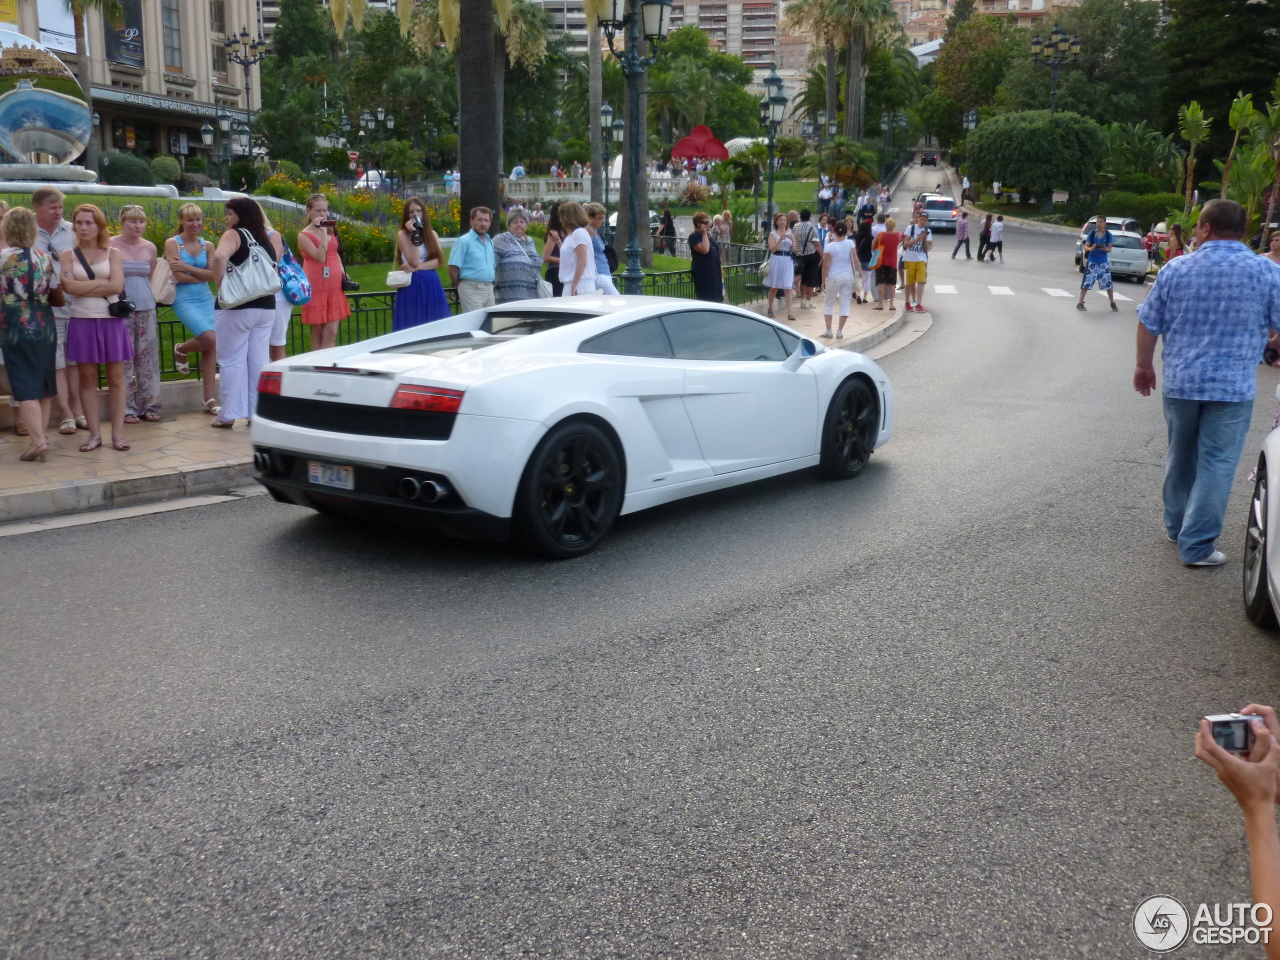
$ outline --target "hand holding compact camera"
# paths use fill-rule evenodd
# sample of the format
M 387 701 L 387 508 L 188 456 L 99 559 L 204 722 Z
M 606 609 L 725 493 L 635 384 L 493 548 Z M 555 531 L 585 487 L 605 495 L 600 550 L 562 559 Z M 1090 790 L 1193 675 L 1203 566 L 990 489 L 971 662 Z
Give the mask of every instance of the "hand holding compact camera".
M 416 247 L 422 245 L 424 236 L 424 224 L 421 216 L 415 216 L 411 222 L 412 228 L 410 236 L 411 244 Z
M 1274 709 L 1265 705 L 1250 704 L 1237 713 L 1210 715 L 1202 718 L 1196 740 L 1195 756 L 1212 767 L 1246 813 L 1253 811 L 1273 811 L 1280 788 L 1280 770 L 1276 764 L 1280 759 L 1280 729 Z

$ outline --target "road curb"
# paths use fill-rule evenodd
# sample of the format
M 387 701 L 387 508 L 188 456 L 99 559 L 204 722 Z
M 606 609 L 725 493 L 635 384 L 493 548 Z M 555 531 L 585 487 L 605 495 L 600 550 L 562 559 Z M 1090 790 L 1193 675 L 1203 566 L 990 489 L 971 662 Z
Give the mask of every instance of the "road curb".
M 1027 231 L 1051 234 L 1068 235 L 1074 237 L 1080 235 L 1080 228 L 1054 224 L 1047 224 L 1015 217 L 1003 213 L 1005 225 L 1016 226 Z M 970 213 L 970 217 L 975 217 L 980 220 L 989 212 L 978 208 L 966 205 L 959 208 Z
M 877 345 L 897 333 L 904 325 L 906 321 L 906 314 L 904 309 L 900 307 L 896 309 L 896 314 L 880 326 L 844 343 L 836 344 L 829 344 L 839 349 L 862 353 Z
M 252 459 L 244 458 L 208 463 L 194 464 L 160 472 L 105 480 L 89 479 L 11 489 L 0 493 L 0 523 L 9 523 L 46 517 L 126 507 L 172 499 L 227 492 L 254 480 Z

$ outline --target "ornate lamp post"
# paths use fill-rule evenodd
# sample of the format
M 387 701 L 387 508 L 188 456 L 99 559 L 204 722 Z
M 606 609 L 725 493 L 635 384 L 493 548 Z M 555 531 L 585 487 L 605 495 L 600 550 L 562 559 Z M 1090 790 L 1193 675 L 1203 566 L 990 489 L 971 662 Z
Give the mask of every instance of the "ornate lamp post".
M 251 164 L 253 160 L 252 135 L 252 125 L 253 115 L 251 101 L 251 68 L 270 54 L 266 42 L 261 37 L 251 38 L 245 26 L 238 36 L 228 36 L 224 43 L 227 59 L 242 66 L 243 70 L 246 101 L 246 114 L 248 121 L 249 150 Z
M 639 231 L 638 178 L 644 175 L 642 160 L 642 146 L 646 125 L 640 114 L 640 80 L 657 56 L 642 56 L 640 52 L 641 36 L 653 47 L 667 38 L 670 28 L 671 0 L 606 0 L 604 15 L 601 19 L 610 52 L 618 61 L 627 80 L 628 100 L 625 126 L 632 184 L 628 199 L 629 222 L 628 227 L 627 266 L 623 276 L 625 294 L 640 295 L 643 288 Z M 626 33 L 622 51 L 615 46 L 615 38 L 625 27 Z
M 882 136 L 882 180 L 889 178 L 890 158 L 893 152 L 893 134 L 894 126 L 889 113 L 885 112 L 881 115 L 880 125 Z
M 1034 62 L 1049 66 L 1051 70 L 1051 118 L 1056 112 L 1058 79 L 1060 68 L 1077 60 L 1080 52 L 1080 40 L 1078 36 L 1068 36 L 1056 24 L 1046 44 L 1038 35 L 1034 37 L 1031 44 Z
M 768 221 L 771 225 L 774 214 L 773 205 L 774 183 L 774 159 L 778 130 L 785 116 L 788 101 L 783 91 L 783 83 L 774 66 L 766 77 L 764 82 L 766 97 L 761 103 L 761 115 L 767 126 L 767 188 L 766 211 Z

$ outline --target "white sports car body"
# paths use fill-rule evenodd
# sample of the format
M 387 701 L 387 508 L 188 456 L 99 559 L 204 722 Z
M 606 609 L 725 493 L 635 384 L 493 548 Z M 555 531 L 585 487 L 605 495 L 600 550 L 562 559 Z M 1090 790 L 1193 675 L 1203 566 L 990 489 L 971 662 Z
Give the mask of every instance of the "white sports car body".
M 1277 626 L 1277 613 L 1280 609 L 1280 554 L 1276 551 L 1280 537 L 1272 536 L 1271 531 L 1280 529 L 1280 495 L 1272 495 L 1273 490 L 1280 494 L 1280 428 L 1270 431 L 1265 439 L 1257 460 L 1254 487 L 1247 519 L 1243 565 L 1243 598 L 1247 615 L 1256 625 L 1273 628 Z M 1280 386 L 1275 393 L 1280 400 Z
M 827 349 L 767 319 L 738 308 L 679 299 L 585 296 L 507 304 L 271 364 L 263 373 L 252 430 L 258 477 L 276 499 L 330 511 L 376 513 L 420 520 L 448 535 L 488 539 L 513 538 L 544 556 L 569 557 L 591 550 L 620 514 L 814 465 L 831 477 L 852 477 L 892 434 L 893 400 L 887 376 L 875 362 L 857 353 Z

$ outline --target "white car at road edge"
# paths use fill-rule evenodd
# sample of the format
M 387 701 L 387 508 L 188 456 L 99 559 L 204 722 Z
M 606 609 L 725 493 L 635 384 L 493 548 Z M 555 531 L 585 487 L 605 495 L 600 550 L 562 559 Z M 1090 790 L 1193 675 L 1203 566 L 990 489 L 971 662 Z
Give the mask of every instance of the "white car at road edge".
M 1274 429 L 1265 438 L 1256 462 L 1255 479 L 1246 524 L 1243 564 L 1243 600 L 1247 616 L 1257 625 L 1274 629 L 1277 625 L 1277 612 L 1280 608 L 1280 547 L 1280 538 L 1271 533 L 1280 523 L 1280 497 L 1271 497 L 1271 491 L 1280 491 L 1280 429 Z M 1280 400 L 1280 386 L 1275 393 Z
M 887 376 L 875 362 L 859 353 L 829 349 L 742 308 L 681 299 L 582 296 L 510 303 L 271 364 L 262 373 L 252 428 L 256 476 L 276 499 L 330 512 L 365 514 L 421 523 L 445 535 L 514 541 L 540 555 L 568 559 L 595 548 L 620 514 L 813 466 L 830 478 L 852 478 L 893 434 L 893 395 Z

